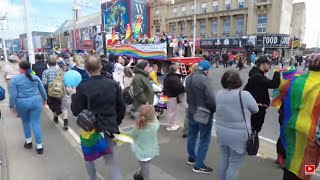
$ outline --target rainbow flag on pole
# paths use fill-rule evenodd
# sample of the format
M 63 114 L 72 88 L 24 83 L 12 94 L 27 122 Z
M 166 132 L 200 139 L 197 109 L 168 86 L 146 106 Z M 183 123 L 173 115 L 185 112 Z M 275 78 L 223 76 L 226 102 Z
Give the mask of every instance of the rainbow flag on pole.
M 285 114 L 283 126 L 281 128 L 281 132 L 282 140 L 286 150 L 286 168 L 291 172 L 303 179 L 308 179 L 311 177 L 305 174 L 305 165 L 313 165 L 318 166 L 320 158 L 320 148 L 316 141 L 316 129 L 320 119 L 320 72 L 311 71 L 308 73 L 300 76 L 294 79 L 290 85 L 288 93 L 284 99 L 284 114 Z

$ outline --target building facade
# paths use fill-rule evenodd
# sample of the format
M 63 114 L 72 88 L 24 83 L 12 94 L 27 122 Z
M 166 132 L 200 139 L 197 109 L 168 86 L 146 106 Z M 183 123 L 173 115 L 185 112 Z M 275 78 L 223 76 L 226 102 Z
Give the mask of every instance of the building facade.
M 293 0 L 197 0 L 196 11 L 197 16 L 196 37 L 226 37 L 247 36 L 261 34 L 285 34 L 289 35 L 292 31 L 291 29 L 301 29 L 300 36 L 302 39 L 304 35 L 303 29 L 304 31 L 305 21 L 292 22 L 292 15 L 298 15 L 298 13 L 294 13 L 294 11 L 299 11 L 305 15 L 305 6 L 293 6 Z M 151 26 L 152 34 L 163 31 L 175 35 L 183 34 L 187 36 L 193 36 L 193 28 L 194 0 L 186 0 L 164 1 L 155 0 L 155 1 L 151 3 Z
M 301 2 L 303 3 L 295 3 L 293 6 L 292 28 L 290 34 L 291 34 L 296 38 L 300 39 L 303 43 L 304 41 L 305 33 L 306 15 L 306 7 L 305 3 Z

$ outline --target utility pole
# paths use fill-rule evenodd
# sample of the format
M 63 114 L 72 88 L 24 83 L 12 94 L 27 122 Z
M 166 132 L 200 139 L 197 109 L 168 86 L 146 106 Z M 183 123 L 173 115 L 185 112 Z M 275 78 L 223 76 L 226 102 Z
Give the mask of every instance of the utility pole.
M 59 32 L 58 36 L 59 44 L 60 52 L 61 50 L 61 39 L 60 35 L 61 37 L 60 28 L 58 25 L 58 34 Z
M 317 48 L 319 48 L 319 43 L 320 31 L 318 34 L 317 44 Z
M 195 55 L 195 51 L 196 37 L 196 11 L 197 7 L 196 9 L 197 5 L 197 0 L 194 0 L 194 9 L 193 7 L 194 12 L 194 16 L 193 29 L 193 48 L 192 50 L 194 51 L 192 53 L 194 57 Z
M 30 21 L 29 12 L 29 5 L 28 0 L 24 0 L 24 8 L 26 28 L 27 34 L 28 46 L 28 50 L 29 62 L 32 64 L 36 63 L 35 62 L 34 48 L 33 43 L 32 33 Z
M 8 61 L 7 50 L 6 52 L 6 47 L 5 38 L 6 40 L 5 36 L 6 34 L 4 26 L 3 28 L 2 26 L 0 30 L 4 31 L 3 32 L 2 38 L 3 50 L 4 54 L 4 58 L 6 62 Z M 4 22 L 7 18 L 7 13 L 2 17 L 0 17 L 0 20 Z

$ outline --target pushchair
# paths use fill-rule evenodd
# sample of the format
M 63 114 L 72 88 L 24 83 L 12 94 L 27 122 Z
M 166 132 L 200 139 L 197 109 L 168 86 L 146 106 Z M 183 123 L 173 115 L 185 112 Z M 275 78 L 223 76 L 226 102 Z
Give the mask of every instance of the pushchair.
M 163 111 L 167 109 L 168 97 L 165 95 L 163 93 L 162 87 L 159 86 L 153 83 L 152 86 L 155 93 L 154 97 L 154 101 L 153 105 L 157 115 L 157 119 L 160 119 L 160 116 L 165 112 Z

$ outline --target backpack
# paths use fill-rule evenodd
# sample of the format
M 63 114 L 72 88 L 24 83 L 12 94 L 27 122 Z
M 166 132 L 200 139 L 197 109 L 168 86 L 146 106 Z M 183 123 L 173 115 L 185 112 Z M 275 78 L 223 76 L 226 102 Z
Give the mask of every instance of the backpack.
M 0 87 L 0 101 L 4 100 L 5 98 L 5 90 L 1 85 Z
M 126 104 L 129 105 L 133 103 L 133 87 L 132 85 L 128 87 L 123 90 L 122 94 L 124 98 Z
M 63 75 L 62 71 L 60 71 L 54 80 L 49 84 L 48 89 L 48 96 L 51 97 L 55 98 L 60 99 L 63 97 L 64 89 Z

